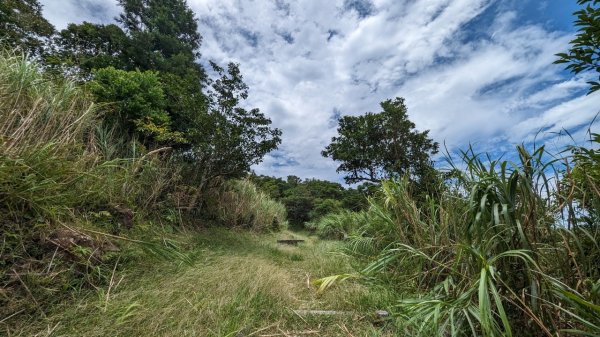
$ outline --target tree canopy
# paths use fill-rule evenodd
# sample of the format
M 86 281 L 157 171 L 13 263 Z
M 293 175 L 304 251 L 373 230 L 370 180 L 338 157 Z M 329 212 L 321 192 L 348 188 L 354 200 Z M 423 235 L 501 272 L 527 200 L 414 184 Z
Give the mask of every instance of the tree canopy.
M 42 15 L 42 8 L 37 0 L 2 0 L 0 3 L 0 41 L 11 48 L 20 48 L 27 52 L 38 55 L 43 51 L 44 39 L 50 38 L 55 32 L 54 28 Z
M 237 64 L 229 63 L 227 71 L 212 62 L 213 70 L 221 77 L 209 82 L 211 88 L 207 91 L 208 109 L 207 113 L 197 115 L 193 120 L 190 135 L 194 140 L 191 148 L 187 154 L 195 162 L 202 166 L 209 178 L 218 176 L 231 177 L 238 177 L 249 171 L 251 166 L 260 162 L 267 153 L 277 148 L 281 140 L 281 130 L 270 127 L 271 120 L 261 113 L 258 108 L 246 109 L 241 107 L 241 102 L 248 98 L 248 87 L 243 81 L 241 73 Z
M 254 176 L 250 178 L 260 189 L 267 193 L 273 198 L 281 202 L 285 205 L 290 224 L 298 228 L 302 227 L 307 222 L 314 222 L 324 215 L 346 209 L 347 210 L 358 211 L 366 207 L 366 198 L 364 193 L 358 189 L 344 187 L 338 183 L 324 180 L 314 179 L 307 179 L 303 180 L 296 176 L 291 175 L 284 179 L 266 176 Z
M 202 40 L 194 13 L 184 0 L 118 0 L 123 10 L 115 24 L 102 25 L 89 23 L 71 24 L 56 37 L 54 52 L 48 59 L 57 69 L 79 75 L 84 82 L 92 79 L 91 87 L 99 102 L 112 102 L 107 120 L 111 128 L 116 125 L 123 136 L 140 140 L 146 147 L 169 146 L 177 150 L 177 156 L 192 165 L 202 181 L 217 177 L 229 177 L 240 176 L 248 172 L 251 166 L 261 161 L 265 154 L 276 148 L 280 142 L 281 131 L 271 127 L 271 120 L 255 108 L 245 108 L 243 101 L 248 98 L 248 87 L 244 82 L 238 64 L 230 63 L 225 68 L 211 62 L 214 78 L 209 78 L 198 60 Z
M 393 100 L 387 100 L 381 103 L 382 111 L 378 113 L 368 113 L 358 116 L 344 116 L 338 119 L 338 134 L 322 152 L 323 156 L 331 158 L 340 163 L 336 171 L 346 173 L 345 179 L 346 183 L 370 182 L 377 183 L 382 179 L 398 177 L 407 174 L 415 181 L 421 180 L 431 172 L 432 168 L 431 156 L 437 153 L 439 144 L 428 137 L 428 131 L 419 132 L 415 128 L 415 124 L 408 119 L 407 110 L 403 98 L 397 98 Z
M 51 54 L 46 57 L 46 61 L 50 67 L 57 69 L 59 71 L 67 71 L 73 74 L 78 74 L 84 79 L 89 78 L 91 73 L 95 69 L 99 69 L 112 66 L 117 69 L 126 70 L 133 70 L 137 67 L 129 62 L 127 50 L 130 43 L 129 38 L 121 28 L 114 24 L 103 25 L 86 22 L 80 24 L 69 24 L 66 29 L 59 32 L 54 38 L 53 49 Z

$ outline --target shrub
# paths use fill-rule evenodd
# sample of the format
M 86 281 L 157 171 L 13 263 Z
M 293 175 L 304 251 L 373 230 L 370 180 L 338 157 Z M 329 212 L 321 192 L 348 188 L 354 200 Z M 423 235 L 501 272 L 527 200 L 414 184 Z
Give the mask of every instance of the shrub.
M 355 233 L 358 228 L 362 225 L 359 218 L 360 218 L 361 213 L 356 213 L 346 210 L 328 214 L 322 217 L 313 225 L 318 236 L 325 239 L 335 239 L 339 240 L 348 238 L 351 235 Z
M 129 137 L 137 134 L 143 138 L 146 143 L 156 142 L 161 143 L 182 143 L 186 142 L 181 133 L 172 130 L 170 116 L 166 110 L 167 104 L 158 73 L 148 71 L 144 72 L 136 71 L 125 71 L 110 67 L 97 70 L 94 74 L 94 80 L 89 83 L 89 87 L 98 102 L 107 103 L 107 112 L 104 117 L 104 123 L 120 129 L 124 137 Z

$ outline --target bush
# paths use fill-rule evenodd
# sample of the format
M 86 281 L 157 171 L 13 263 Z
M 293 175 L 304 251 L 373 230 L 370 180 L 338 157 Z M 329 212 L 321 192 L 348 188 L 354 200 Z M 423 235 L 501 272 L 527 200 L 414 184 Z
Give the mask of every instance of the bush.
M 313 228 L 318 236 L 325 239 L 335 239 L 340 240 L 345 239 L 354 234 L 361 225 L 360 218 L 361 213 L 356 213 L 346 210 L 328 214 L 322 217 L 315 223 L 308 226 L 309 228 Z
M 97 70 L 94 74 L 94 80 L 90 82 L 88 86 L 98 102 L 103 103 L 108 103 L 107 112 L 104 117 L 104 123 L 121 129 L 123 136 L 138 135 L 145 140 L 145 143 L 185 143 L 186 141 L 181 133 L 172 130 L 170 116 L 165 109 L 167 104 L 158 73 L 148 71 L 144 72 L 136 71 L 125 71 L 110 67 Z

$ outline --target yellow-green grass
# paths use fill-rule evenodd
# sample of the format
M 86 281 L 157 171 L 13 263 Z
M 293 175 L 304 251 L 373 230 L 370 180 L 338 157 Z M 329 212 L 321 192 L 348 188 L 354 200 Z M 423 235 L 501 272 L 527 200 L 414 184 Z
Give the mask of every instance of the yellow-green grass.
M 338 242 L 324 241 L 290 232 L 274 234 L 253 234 L 248 232 L 219 229 L 207 229 L 198 234 L 188 234 L 188 242 L 193 247 L 190 254 L 194 262 L 190 265 L 180 265 L 172 261 L 160 261 L 150 259 L 137 266 L 126 268 L 113 276 L 113 286 L 52 309 L 46 318 L 31 322 L 11 323 L 5 332 L 13 336 L 325 336 L 392 336 L 391 330 L 381 325 L 374 325 L 372 317 L 376 309 L 385 309 L 393 300 L 393 296 L 382 290 L 375 290 L 357 283 L 348 282 L 319 295 L 310 281 L 320 277 L 352 271 L 347 260 L 338 250 Z M 307 240 L 298 246 L 286 246 L 275 243 L 277 239 L 292 237 Z M 333 310 L 343 312 L 339 315 L 310 315 L 298 310 Z

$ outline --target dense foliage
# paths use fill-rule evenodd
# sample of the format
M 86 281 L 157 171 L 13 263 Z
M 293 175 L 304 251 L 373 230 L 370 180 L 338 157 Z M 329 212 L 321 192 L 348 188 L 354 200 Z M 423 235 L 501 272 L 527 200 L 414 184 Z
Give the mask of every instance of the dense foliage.
M 558 156 L 541 147 L 530 151 L 524 146 L 518 146 L 513 161 L 497 160 L 466 151 L 445 176 L 434 168 L 431 158 L 439 148 L 426 132 L 416 131 L 402 98 L 381 102 L 382 112 L 340 117 L 338 133 L 322 154 L 339 162 L 347 183 L 365 182 L 355 190 L 333 182 L 289 176 L 285 179 L 248 175 L 252 166 L 280 144 L 281 133 L 262 112 L 244 105 L 249 92 L 237 63 L 223 67 L 210 61 L 212 78 L 198 60 L 202 40 L 195 17 L 185 0 L 118 0 L 123 10 L 115 24 L 72 24 L 58 34 L 43 17 L 37 0 L 7 0 L 0 2 L 0 139 L 0 322 L 45 317 L 46 309 L 78 291 L 94 289 L 106 307 L 119 265 L 154 255 L 184 264 L 190 261 L 168 233 L 209 224 L 260 231 L 278 231 L 290 225 L 315 230 L 322 238 L 343 240 L 345 257 L 352 258 L 358 272 L 327 277 L 317 281 L 321 291 L 343 279 L 357 279 L 396 299 L 387 325 L 408 336 L 600 336 L 600 135 L 591 134 L 590 147 L 570 146 Z M 557 55 L 573 72 L 600 71 L 598 44 L 599 0 L 578 0 L 585 8 L 575 13 L 580 30 L 569 53 Z M 124 323 L 138 304 L 134 302 L 116 321 Z M 600 83 L 592 81 L 591 92 L 600 89 Z M 226 312 L 240 312 L 237 302 Z M 251 289 L 247 287 L 236 296 L 244 297 Z M 290 254 L 290 261 L 305 256 Z M 237 271 L 238 259 L 230 269 Z
M 593 144 L 600 144 L 600 135 L 596 134 L 592 134 L 592 148 L 576 147 L 569 148 L 574 158 L 574 167 L 566 173 L 565 177 L 558 186 L 561 190 L 568 191 L 577 202 L 568 211 L 568 215 L 571 220 L 576 219 L 584 221 L 591 226 L 600 223 L 600 201 L 596 187 L 600 185 L 600 152 L 593 148 Z
M 0 274 L 0 315 L 5 318 L 15 313 L 30 315 L 60 300 L 71 291 L 102 286 L 108 282 L 117 262 L 132 252 L 126 243 L 136 242 L 139 257 L 139 248 L 151 253 L 183 260 L 174 244 L 159 238 L 167 231 L 185 226 L 200 226 L 205 220 L 223 226 L 237 226 L 259 231 L 275 231 L 286 227 L 285 206 L 273 200 L 246 181 L 229 183 L 224 187 L 208 190 L 200 189 L 187 167 L 169 155 L 168 147 L 145 152 L 135 140 L 124 142 L 120 136 L 102 127 L 115 111 L 127 111 L 128 104 L 100 105 L 93 102 L 99 95 L 90 93 L 84 87 L 66 79 L 58 81 L 43 73 L 40 66 L 22 56 L 4 53 L 0 55 L 0 136 Z M 141 90 L 137 85 L 114 88 L 130 93 L 122 97 L 137 104 L 148 102 L 160 106 L 160 92 Z M 152 72 L 135 72 L 137 76 L 154 84 L 155 76 Z M 214 213 L 200 212 L 206 199 L 210 199 Z M 156 101 L 145 96 L 154 94 L 158 97 Z M 133 73 L 121 72 L 118 74 L 128 76 Z M 112 68 L 105 71 L 118 72 Z
M 335 213 L 344 210 L 358 211 L 366 206 L 366 192 L 352 188 L 344 188 L 341 184 L 323 180 L 313 179 L 309 179 L 303 180 L 295 176 L 288 176 L 286 180 L 279 178 L 264 176 L 251 176 L 251 180 L 262 190 L 269 194 L 270 197 L 281 202 L 285 205 L 289 221 L 291 225 L 297 228 L 312 228 L 309 223 L 317 220 L 326 214 Z
M 281 131 L 270 127 L 271 121 L 256 108 L 248 109 L 242 107 L 244 100 L 248 98 L 248 87 L 243 81 L 239 65 L 231 63 L 225 69 L 211 62 L 214 79 L 208 77 L 204 68 L 199 62 L 201 39 L 194 14 L 184 0 L 120 0 L 123 11 L 119 16 L 117 24 L 103 25 L 87 23 L 71 24 L 54 39 L 53 51 L 46 59 L 48 66 L 55 71 L 77 74 L 82 81 L 92 80 L 92 91 L 97 95 L 97 101 L 114 103 L 111 115 L 105 120 L 110 128 L 116 128 L 124 137 L 138 139 L 149 149 L 165 146 L 173 147 L 175 157 L 197 169 L 193 174 L 199 181 L 201 186 L 209 186 L 208 182 L 217 178 L 239 177 L 248 172 L 250 166 L 261 161 L 265 154 L 276 148 L 280 142 Z
M 185 262 L 187 257 L 179 253 L 178 245 L 164 238 L 173 229 L 210 223 L 261 231 L 276 231 L 286 227 L 285 208 L 246 181 L 226 182 L 227 178 L 242 177 L 270 151 L 278 147 L 281 131 L 271 127 L 271 121 L 257 109 L 245 109 L 243 102 L 249 94 L 237 64 L 229 64 L 226 70 L 212 63 L 215 78 L 209 78 L 198 60 L 201 38 L 194 15 L 184 0 L 121 0 L 123 11 L 116 24 L 98 25 L 89 23 L 73 24 L 57 34 L 41 15 L 41 7 L 36 0 L 0 1 L 0 220 L 0 318 L 26 317 L 40 313 L 69 294 L 84 289 L 99 289 L 110 282 L 119 262 L 149 254 Z M 23 56 L 24 51 L 31 53 L 36 59 Z M 205 210 L 207 202 L 212 212 Z
M 586 209 L 588 214 L 597 214 L 596 203 L 580 204 L 570 190 L 553 190 L 552 165 L 563 161 L 545 161 L 547 154 L 543 147 L 530 154 L 520 146 L 518 152 L 519 164 L 496 160 L 488 161 L 470 151 L 463 154 L 464 166 L 453 189 L 446 190 L 441 196 L 429 199 L 427 205 L 420 207 L 410 192 L 408 179 L 383 182 L 377 196 L 370 199 L 370 209 L 359 213 L 343 214 L 323 218 L 318 227 L 321 235 L 331 237 L 349 235 L 345 251 L 364 262 L 356 275 L 339 275 L 322 279 L 319 283 L 323 289 L 340 280 L 354 277 L 395 289 L 398 299 L 397 305 L 392 308 L 396 326 L 407 336 L 562 336 L 579 335 L 594 336 L 600 333 L 600 282 L 600 227 L 596 221 L 590 223 L 587 216 L 563 217 L 574 207 Z M 574 186 L 595 200 L 599 197 L 597 183 L 583 171 L 571 176 L 569 168 L 556 165 L 554 169 Z M 573 159 L 578 164 L 592 159 L 580 153 Z
M 153 147 L 159 144 L 178 144 L 185 143 L 182 133 L 172 130 L 171 116 L 166 112 L 167 103 L 164 92 L 157 73 L 152 72 L 128 71 L 119 70 L 112 67 L 95 70 L 94 79 L 89 83 L 90 90 L 95 96 L 96 102 L 107 104 L 106 108 L 107 112 L 103 119 L 106 127 L 117 130 L 118 134 L 123 138 L 138 139 L 149 147 Z
M 25 52 L 35 55 L 39 55 L 43 52 L 44 42 L 54 34 L 54 28 L 42 15 L 42 9 L 40 4 L 35 0 L 3 0 L 0 4 L 0 43 L 8 46 L 12 48 L 18 48 Z

